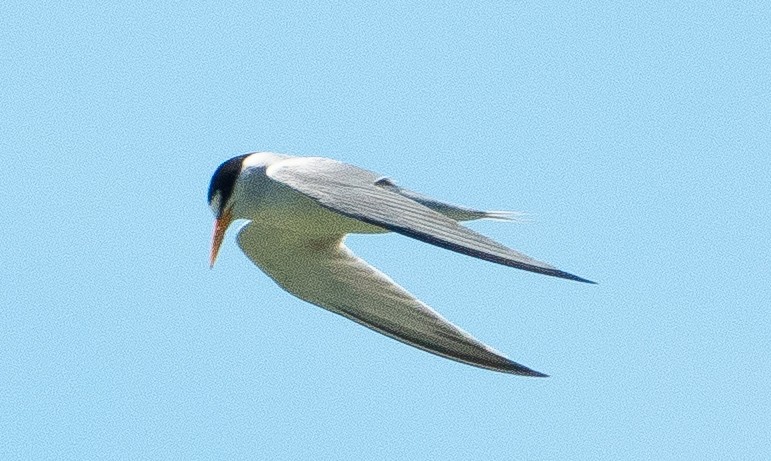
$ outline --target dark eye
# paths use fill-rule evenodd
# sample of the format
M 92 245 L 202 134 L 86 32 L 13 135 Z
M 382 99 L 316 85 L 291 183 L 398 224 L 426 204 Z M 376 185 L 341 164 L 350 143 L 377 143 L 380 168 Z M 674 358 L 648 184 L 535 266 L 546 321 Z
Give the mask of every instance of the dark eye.
M 215 171 L 212 177 L 208 193 L 208 201 L 211 208 L 217 216 L 221 215 L 222 209 L 225 205 L 233 192 L 237 178 L 240 173 L 243 160 L 250 154 L 244 154 L 230 159 L 222 163 Z

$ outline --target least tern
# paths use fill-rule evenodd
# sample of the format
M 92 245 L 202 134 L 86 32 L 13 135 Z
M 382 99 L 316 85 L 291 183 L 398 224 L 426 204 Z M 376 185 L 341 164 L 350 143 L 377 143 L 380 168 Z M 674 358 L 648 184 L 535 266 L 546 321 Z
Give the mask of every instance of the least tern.
M 459 253 L 515 268 L 576 281 L 594 283 L 522 254 L 463 226 L 459 222 L 487 218 L 508 219 L 509 213 L 487 212 L 441 202 L 401 187 L 386 177 L 336 160 L 317 157 L 300 157 L 261 152 L 237 156 L 222 163 L 212 176 L 207 200 L 216 217 L 210 256 L 210 267 L 214 264 L 226 230 L 234 220 L 249 220 L 238 232 L 238 244 L 247 257 L 286 291 L 301 299 L 343 316 L 390 337 L 437 355 L 475 366 L 511 374 L 542 377 L 546 375 L 512 361 L 453 324 L 405 290 L 386 275 L 353 254 L 344 244 L 346 235 L 352 233 L 370 234 L 394 232 Z

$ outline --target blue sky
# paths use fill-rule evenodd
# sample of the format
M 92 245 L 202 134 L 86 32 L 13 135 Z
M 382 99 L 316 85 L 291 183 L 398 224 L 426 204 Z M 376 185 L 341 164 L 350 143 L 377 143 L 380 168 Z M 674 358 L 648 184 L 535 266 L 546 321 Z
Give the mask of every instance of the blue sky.
M 11 2 L 0 6 L 0 150 L 3 154 L 0 269 L 0 459 L 769 459 L 771 455 L 771 338 L 771 211 L 771 10 L 767 3 L 589 3 L 497 2 L 481 5 L 419 2 L 382 5 L 134 2 L 128 4 Z M 478 222 L 470 227 L 563 269 L 599 282 L 593 287 L 477 261 L 396 235 L 349 237 L 352 249 L 456 323 L 517 361 L 551 375 L 548 379 L 521 378 L 464 366 L 406 346 L 285 294 L 244 257 L 229 234 L 213 272 L 207 265 L 212 217 L 205 200 L 208 181 L 217 165 L 231 156 L 255 150 L 334 157 L 387 175 L 406 187 L 449 201 L 482 208 L 527 211 L 531 223 Z

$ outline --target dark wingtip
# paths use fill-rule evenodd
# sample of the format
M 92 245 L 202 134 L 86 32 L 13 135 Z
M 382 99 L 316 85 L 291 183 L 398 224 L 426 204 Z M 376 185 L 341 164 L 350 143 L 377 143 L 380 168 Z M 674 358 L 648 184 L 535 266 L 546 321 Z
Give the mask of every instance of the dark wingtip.
M 572 280 L 584 283 L 597 285 L 597 282 L 579 277 L 575 276 L 574 276 L 570 279 Z
M 542 373 L 515 362 L 509 360 L 508 367 L 504 369 L 498 369 L 501 371 L 522 376 L 543 378 L 544 377 L 549 377 L 549 375 Z
M 525 376 L 541 378 L 546 378 L 550 377 L 549 375 L 535 371 L 531 370 L 533 372 L 525 375 Z
M 597 284 L 597 282 L 592 281 L 575 275 L 570 273 L 558 270 L 551 272 L 546 272 L 547 275 L 551 275 L 557 277 L 579 282 L 591 284 Z

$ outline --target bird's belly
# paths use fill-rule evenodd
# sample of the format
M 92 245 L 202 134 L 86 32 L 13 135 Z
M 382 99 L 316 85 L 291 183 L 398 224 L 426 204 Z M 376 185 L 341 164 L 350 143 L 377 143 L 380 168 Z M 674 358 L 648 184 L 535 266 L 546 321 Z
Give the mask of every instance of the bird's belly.
M 286 186 L 276 184 L 264 197 L 263 206 L 259 214 L 255 216 L 254 221 L 273 227 L 285 229 L 306 234 L 316 234 L 321 235 L 357 233 L 385 233 L 389 230 L 335 212 L 320 205 L 312 199 Z

